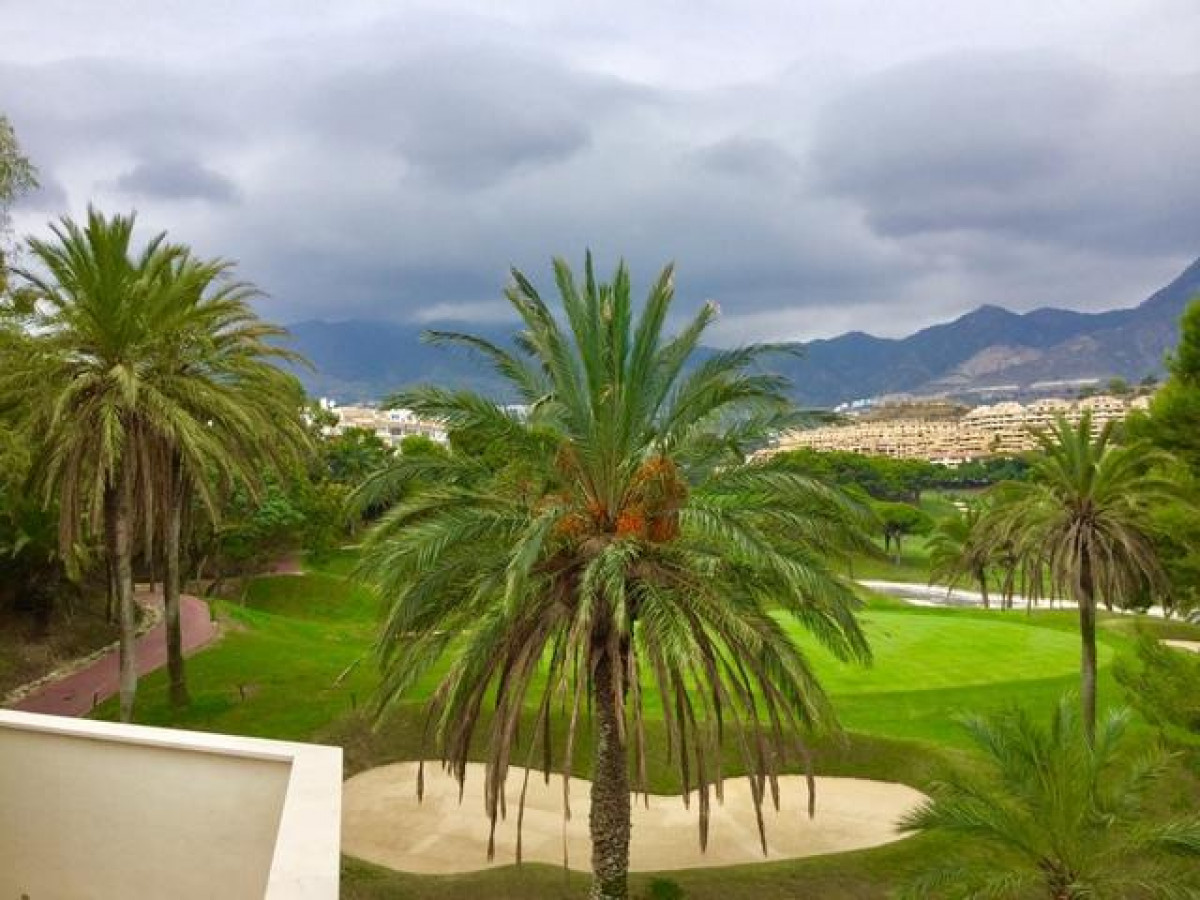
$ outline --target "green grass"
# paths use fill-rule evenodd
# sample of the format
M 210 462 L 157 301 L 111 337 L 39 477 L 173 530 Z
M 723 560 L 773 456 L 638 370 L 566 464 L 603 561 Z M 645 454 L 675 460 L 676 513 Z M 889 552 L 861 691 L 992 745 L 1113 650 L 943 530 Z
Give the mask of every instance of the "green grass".
M 161 670 L 141 680 L 135 717 L 139 723 L 294 740 L 307 740 L 368 699 L 377 681 L 370 653 L 375 627 L 370 594 L 349 581 L 320 573 L 297 576 L 274 576 L 253 580 L 243 601 L 215 601 L 215 611 L 224 624 L 219 643 L 189 659 L 187 669 L 193 703 L 184 711 L 174 711 L 167 702 L 165 673 Z M 116 718 L 115 701 L 100 706 L 99 717 Z
M 157 672 L 142 681 L 136 715 L 138 722 L 293 739 L 310 739 L 340 717 L 368 701 L 377 679 L 372 649 L 377 617 L 373 596 L 349 580 L 322 572 L 297 576 L 273 576 L 252 580 L 240 601 L 218 601 L 215 608 L 226 624 L 219 644 L 188 661 L 193 705 L 182 713 L 167 705 L 165 673 Z M 1039 613 L 1032 622 L 1025 614 L 915 609 L 883 600 L 872 603 L 862 619 L 875 656 L 872 666 L 839 662 L 797 626 L 790 625 L 832 698 L 846 727 L 865 734 L 937 742 L 956 741 L 953 715 L 970 709 L 995 709 L 1029 696 L 1049 698 L 1072 685 L 1079 655 L 1068 613 Z M 114 703 L 102 705 L 100 715 L 115 717 Z M 1101 662 L 1111 661 L 1112 647 L 1101 647 Z M 418 696 L 432 690 L 433 679 L 426 679 Z M 1123 635 L 1112 636 L 1118 644 L 1130 640 Z
M 818 772 L 895 780 L 923 787 L 948 765 L 972 765 L 956 716 L 1022 704 L 1043 712 L 1077 684 L 1078 641 L 1074 611 L 1007 612 L 918 608 L 866 592 L 862 620 L 875 655 L 871 667 L 840 662 L 797 631 L 849 734 L 843 739 L 825 739 L 814 746 Z M 348 772 L 421 754 L 424 705 L 419 697 L 400 706 L 375 729 L 363 713 L 378 679 L 371 651 L 378 615 L 372 595 L 343 576 L 354 568 L 354 553 L 342 552 L 321 560 L 308 575 L 254 578 L 240 598 L 215 603 L 225 631 L 220 643 L 188 660 L 192 706 L 176 713 L 166 702 L 166 677 L 161 671 L 142 680 L 135 719 L 143 723 L 286 739 L 334 742 L 345 747 Z M 689 897 L 731 900 L 754 897 L 882 898 L 923 856 L 942 851 L 938 839 L 922 836 L 873 850 L 804 860 L 670 874 Z M 360 900 L 411 897 L 473 900 L 477 897 L 581 896 L 587 879 L 550 867 L 533 865 L 447 878 L 412 877 L 347 860 L 343 868 L 343 896 Z M 1115 704 L 1122 696 L 1109 671 L 1114 655 L 1132 646 L 1139 622 L 1128 617 L 1101 616 L 1101 700 Z M 649 722 L 651 788 L 659 792 L 677 791 L 676 777 L 665 757 L 661 722 Z M 1140 625 L 1162 636 L 1197 637 L 1200 628 L 1146 620 Z M 578 775 L 587 774 L 588 755 L 582 747 L 575 762 Z M 727 774 L 741 770 L 732 746 L 726 755 Z M 649 875 L 633 878 L 634 896 L 648 889 Z M 100 715 L 115 718 L 115 702 L 103 705 Z
M 867 667 L 841 663 L 796 624 L 787 627 L 806 650 L 822 683 L 832 696 L 888 693 L 978 686 L 1041 680 L 1077 671 L 1078 642 L 1066 633 L 1016 622 L 961 616 L 949 609 L 938 615 L 915 616 L 907 611 L 886 611 L 871 609 L 859 617 L 873 652 L 873 664 Z M 1101 648 L 1101 663 L 1111 661 L 1111 648 Z

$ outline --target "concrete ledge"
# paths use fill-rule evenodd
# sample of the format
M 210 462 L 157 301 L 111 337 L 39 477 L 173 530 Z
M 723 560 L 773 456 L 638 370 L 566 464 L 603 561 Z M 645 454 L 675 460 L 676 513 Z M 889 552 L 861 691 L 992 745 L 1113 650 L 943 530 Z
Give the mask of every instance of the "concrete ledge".
M 217 896 L 277 900 L 332 900 L 338 896 L 342 761 L 340 748 L 74 719 L 0 710 L 0 791 L 7 815 L 0 820 L 0 896 L 32 896 L 42 900 L 82 896 L 170 896 L 175 900 Z

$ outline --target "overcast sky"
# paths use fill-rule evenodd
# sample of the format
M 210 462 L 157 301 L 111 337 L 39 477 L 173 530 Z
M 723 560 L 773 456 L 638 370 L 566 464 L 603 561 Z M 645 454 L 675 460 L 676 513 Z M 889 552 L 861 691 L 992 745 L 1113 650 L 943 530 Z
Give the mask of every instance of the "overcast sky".
M 707 0 L 336 2 L 0 0 L 0 105 L 41 171 L 45 188 L 16 212 L 17 228 L 41 231 L 51 216 L 81 212 L 90 201 L 111 212 L 135 208 L 143 225 L 241 263 L 241 273 L 270 293 L 262 311 L 274 318 L 496 319 L 510 263 L 547 284 L 548 257 L 594 249 L 605 267 L 623 255 L 642 284 L 663 261 L 676 260 L 681 306 L 716 298 L 723 310 L 719 340 L 817 337 L 855 329 L 896 336 L 989 302 L 1023 310 L 1049 304 L 1087 310 L 1134 304 L 1200 254 L 1200 3 L 1195 0 Z

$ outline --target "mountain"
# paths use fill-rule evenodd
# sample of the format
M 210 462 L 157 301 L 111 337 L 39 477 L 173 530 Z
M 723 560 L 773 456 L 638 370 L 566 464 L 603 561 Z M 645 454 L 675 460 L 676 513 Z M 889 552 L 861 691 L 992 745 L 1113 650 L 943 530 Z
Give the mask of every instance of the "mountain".
M 476 356 L 460 348 L 432 345 L 422 339 L 428 329 L 463 330 L 461 323 L 414 324 L 359 320 L 336 322 L 309 320 L 287 326 L 291 336 L 290 346 L 310 360 L 312 368 L 298 368 L 296 372 L 310 394 L 350 402 L 381 399 L 397 389 L 419 383 L 428 383 L 493 393 L 500 387 L 496 377 Z M 512 326 L 472 326 L 466 329 L 503 345 L 513 333 Z
M 901 339 L 878 338 L 859 331 L 800 345 L 800 357 L 780 357 L 771 365 L 792 380 L 795 399 L 805 405 L 830 406 L 852 399 L 903 393 L 965 395 L 1005 385 L 1028 386 L 1037 382 L 1118 377 L 1134 380 L 1163 371 L 1164 354 L 1178 342 L 1178 320 L 1189 300 L 1200 293 L 1200 258 L 1172 282 L 1137 306 L 1093 314 L 1045 307 L 1021 315 L 997 306 L 983 306 L 953 321 L 933 326 Z M 348 401 L 379 398 L 402 386 L 423 382 L 496 391 L 497 381 L 481 360 L 461 350 L 424 344 L 420 335 L 431 326 L 369 321 L 305 321 L 290 326 L 294 347 L 310 359 L 316 370 L 298 372 L 312 394 Z M 511 335 L 511 326 L 492 325 L 468 329 L 502 343 Z

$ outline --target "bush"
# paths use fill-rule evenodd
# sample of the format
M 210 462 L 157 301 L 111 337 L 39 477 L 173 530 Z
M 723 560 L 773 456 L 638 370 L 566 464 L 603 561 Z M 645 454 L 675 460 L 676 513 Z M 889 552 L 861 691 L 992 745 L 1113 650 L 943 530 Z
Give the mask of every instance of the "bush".
M 1200 656 L 1171 648 L 1144 632 L 1140 637 L 1135 658 L 1119 657 L 1114 666 L 1114 675 L 1128 693 L 1130 702 L 1151 722 L 1161 727 L 1170 726 L 1184 729 L 1194 733 L 1200 733 Z

